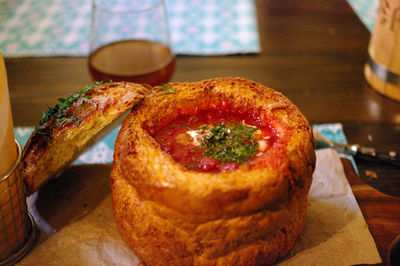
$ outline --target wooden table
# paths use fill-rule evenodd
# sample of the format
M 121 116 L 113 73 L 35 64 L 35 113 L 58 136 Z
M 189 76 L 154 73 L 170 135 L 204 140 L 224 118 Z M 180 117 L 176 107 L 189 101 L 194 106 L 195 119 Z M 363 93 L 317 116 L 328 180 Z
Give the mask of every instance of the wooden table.
M 332 0 L 328 1 L 312 0 L 299 1 L 281 0 L 270 1 L 258 0 L 257 7 L 262 50 L 261 54 L 206 57 L 179 56 L 177 68 L 173 80 L 178 81 L 194 81 L 219 76 L 240 76 L 255 80 L 280 91 L 290 98 L 302 111 L 311 123 L 326 123 L 341 122 L 349 142 L 354 142 L 383 149 L 395 149 L 400 151 L 400 103 L 379 95 L 366 84 L 363 74 L 370 34 L 352 10 L 345 0 Z M 49 105 L 56 103 L 56 99 L 79 89 L 92 82 L 87 72 L 87 58 L 32 58 L 6 59 L 13 115 L 16 126 L 33 126 L 38 121 L 42 111 Z M 388 263 L 387 259 L 389 244 L 400 232 L 400 198 L 383 194 L 376 189 L 394 194 L 400 190 L 400 169 L 386 165 L 361 161 L 357 161 L 360 177 L 356 175 L 347 160 L 343 162 L 354 193 L 375 240 L 384 264 Z

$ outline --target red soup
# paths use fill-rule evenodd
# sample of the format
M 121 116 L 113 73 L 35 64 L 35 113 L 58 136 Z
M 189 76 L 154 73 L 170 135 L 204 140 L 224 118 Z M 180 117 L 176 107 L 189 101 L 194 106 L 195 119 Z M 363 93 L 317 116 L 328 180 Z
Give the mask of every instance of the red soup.
M 256 116 L 249 114 L 236 113 L 231 110 L 211 110 L 204 110 L 192 115 L 181 115 L 177 117 L 166 126 L 155 131 L 152 135 L 160 144 L 163 150 L 172 156 L 174 160 L 190 170 L 209 172 L 215 172 L 226 170 L 236 169 L 242 164 L 253 161 L 264 154 L 274 143 L 277 139 L 277 135 L 271 126 L 263 126 L 258 120 Z

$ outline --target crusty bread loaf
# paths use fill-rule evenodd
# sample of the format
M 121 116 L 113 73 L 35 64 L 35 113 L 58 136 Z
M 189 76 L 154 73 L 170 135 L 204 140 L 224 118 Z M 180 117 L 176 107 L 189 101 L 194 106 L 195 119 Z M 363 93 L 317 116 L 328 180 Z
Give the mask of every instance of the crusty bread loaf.
M 60 103 L 51 107 L 44 113 L 38 125 L 30 137 L 24 148 L 22 161 L 23 175 L 28 194 L 33 193 L 50 178 L 54 176 L 75 159 L 86 148 L 102 137 L 117 124 L 118 118 L 132 107 L 148 93 L 150 89 L 144 86 L 137 84 L 121 82 L 114 82 L 116 83 L 97 84 L 87 87 L 72 95 L 64 99 L 59 99 Z
M 111 184 L 115 221 L 122 236 L 138 257 L 149 265 L 263 265 L 271 263 L 287 254 L 301 233 L 307 209 L 307 197 L 315 164 L 314 142 L 310 125 L 294 104 L 281 94 L 256 82 L 240 78 L 217 78 L 194 83 L 169 83 L 168 92 L 161 90 L 146 97 L 124 122 L 116 141 L 113 168 L 111 174 Z M 192 114 L 227 101 L 233 104 L 232 108 L 238 112 L 257 113 L 262 122 L 271 126 L 280 139 L 254 163 L 243 163 L 238 169 L 218 172 L 201 172 L 190 170 L 175 161 L 170 154 L 162 150 L 161 146 L 152 136 L 152 129 L 165 126 L 178 116 L 184 114 Z

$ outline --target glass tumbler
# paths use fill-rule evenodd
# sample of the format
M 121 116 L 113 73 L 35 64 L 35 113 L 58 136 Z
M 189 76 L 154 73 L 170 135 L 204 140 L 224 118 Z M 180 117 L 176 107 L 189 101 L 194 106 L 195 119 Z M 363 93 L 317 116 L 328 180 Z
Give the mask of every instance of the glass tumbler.
M 153 86 L 170 81 L 175 69 L 176 61 L 174 54 L 170 46 L 170 37 L 166 9 L 164 0 L 92 0 L 92 13 L 90 35 L 90 47 L 88 64 L 90 73 L 94 81 L 125 81 L 152 85 Z

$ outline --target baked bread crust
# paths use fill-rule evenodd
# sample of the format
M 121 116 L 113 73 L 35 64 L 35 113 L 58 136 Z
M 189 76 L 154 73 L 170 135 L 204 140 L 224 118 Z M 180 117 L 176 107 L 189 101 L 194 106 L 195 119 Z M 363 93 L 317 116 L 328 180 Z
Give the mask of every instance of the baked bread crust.
M 255 82 L 240 78 L 217 78 L 193 83 L 169 83 L 173 93 L 167 94 L 163 90 L 154 92 L 145 99 L 135 111 L 131 113 L 125 121 L 116 140 L 113 166 L 111 174 L 111 185 L 115 220 L 121 235 L 137 256 L 150 265 L 263 265 L 271 263 L 287 254 L 302 231 L 307 207 L 307 197 L 315 164 L 314 142 L 310 125 L 295 105 L 280 93 Z M 164 126 L 178 115 L 194 113 L 225 101 L 233 103 L 234 109 L 243 112 L 257 112 L 266 124 L 271 124 L 280 138 L 257 163 L 245 163 L 235 170 L 216 173 L 206 173 L 190 171 L 178 163 L 167 153 L 163 151 L 151 134 L 152 129 Z
M 84 150 L 103 137 L 114 127 L 118 125 L 118 118 L 124 113 L 130 109 L 148 93 L 150 89 L 139 84 L 120 82 L 113 83 L 99 84 L 86 87 L 84 93 L 79 94 L 71 105 L 65 109 L 65 113 L 68 117 L 61 118 L 56 115 L 49 117 L 45 117 L 41 124 L 34 130 L 24 148 L 22 161 L 23 177 L 26 187 L 27 193 L 31 194 L 37 190 L 48 180 L 56 175 L 76 159 Z

